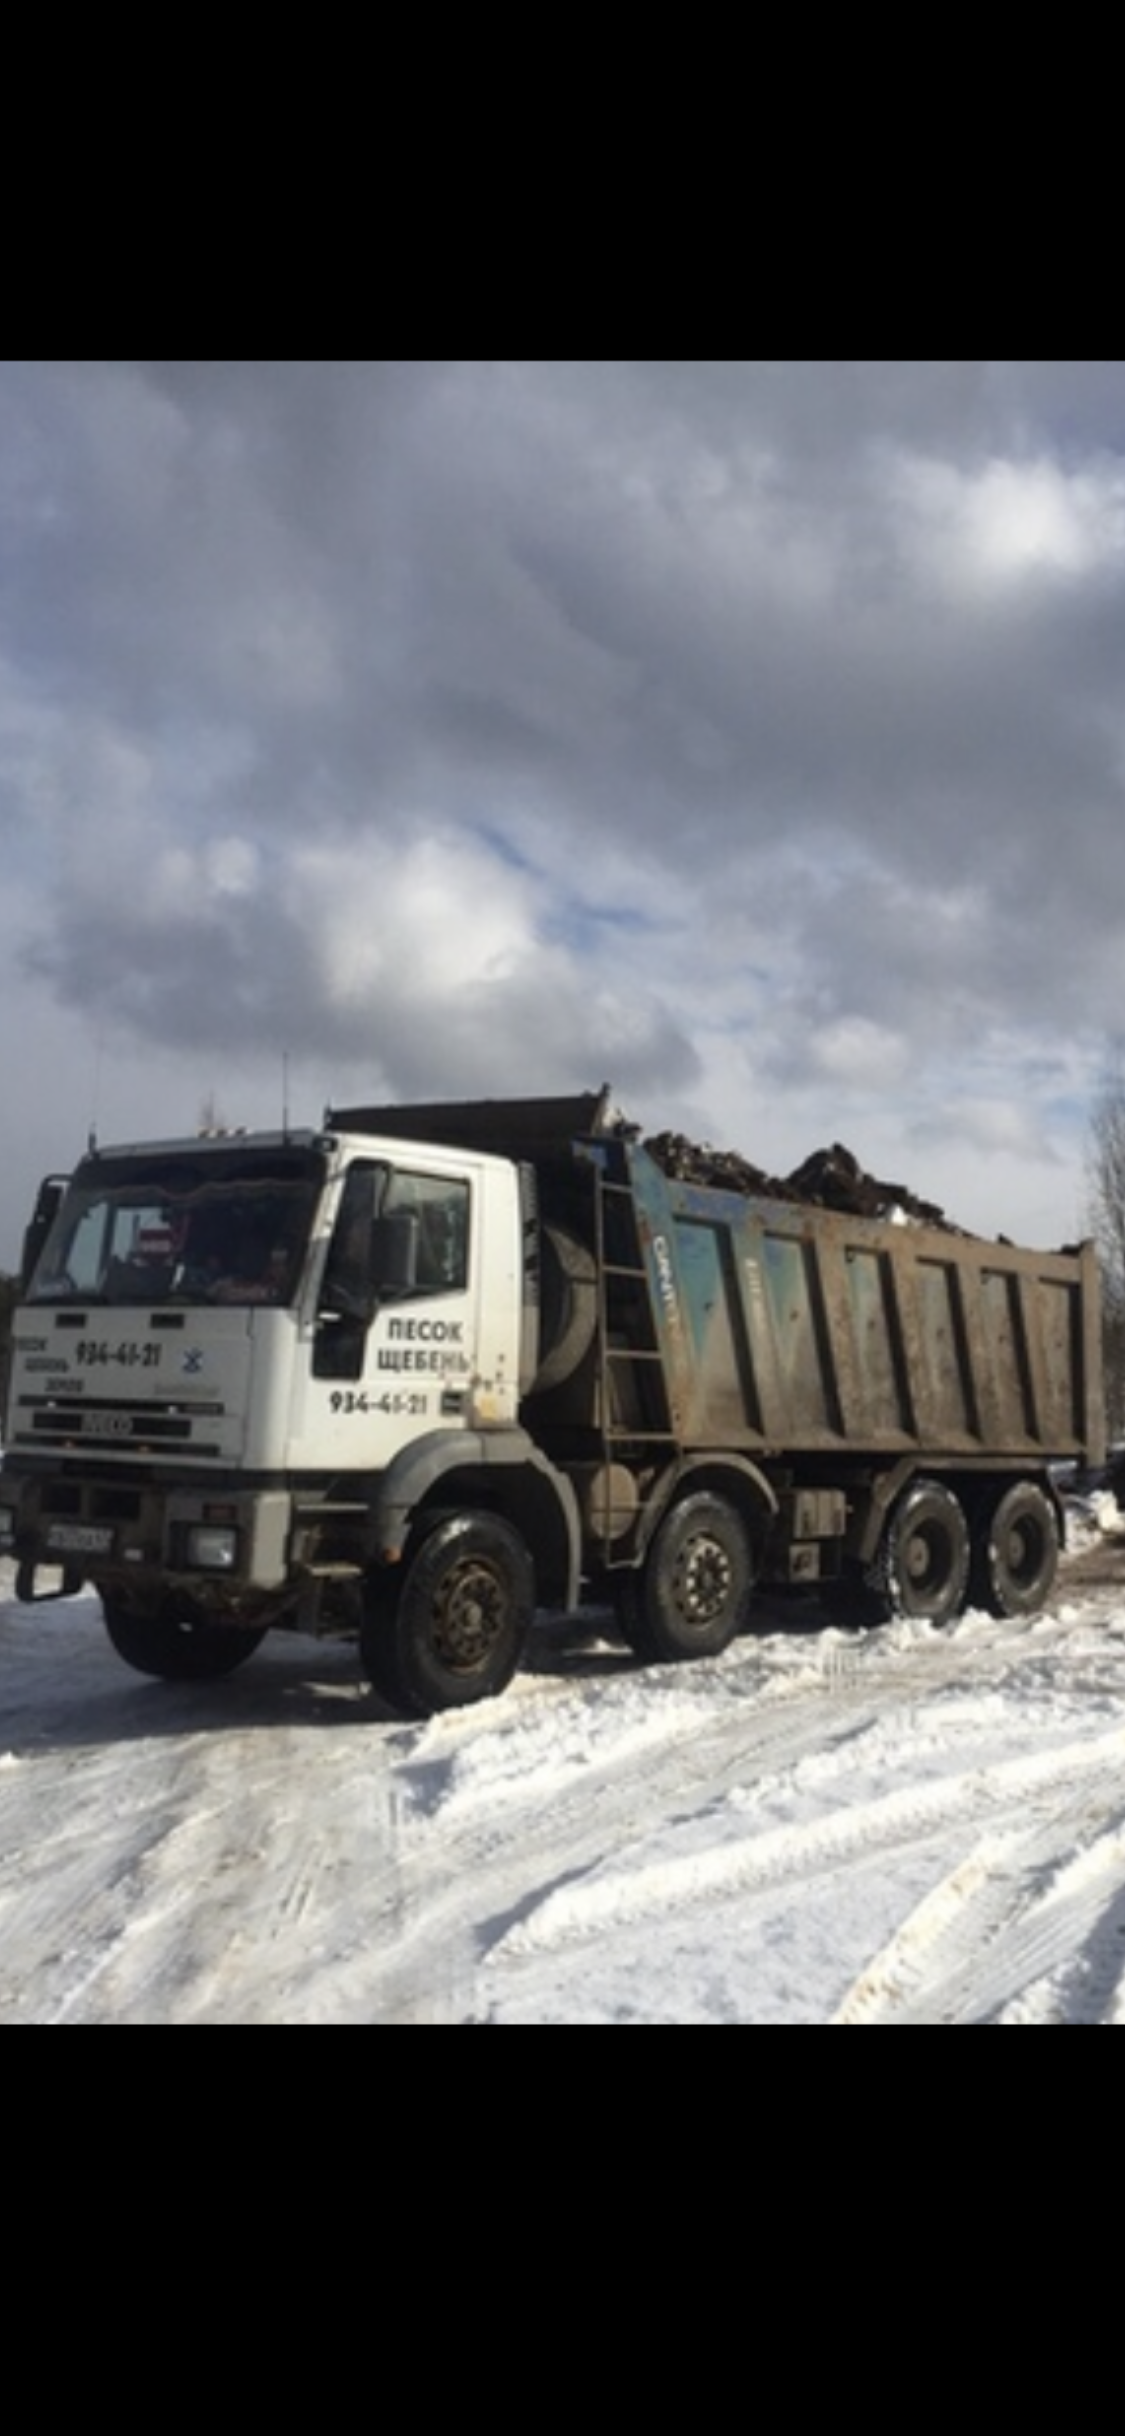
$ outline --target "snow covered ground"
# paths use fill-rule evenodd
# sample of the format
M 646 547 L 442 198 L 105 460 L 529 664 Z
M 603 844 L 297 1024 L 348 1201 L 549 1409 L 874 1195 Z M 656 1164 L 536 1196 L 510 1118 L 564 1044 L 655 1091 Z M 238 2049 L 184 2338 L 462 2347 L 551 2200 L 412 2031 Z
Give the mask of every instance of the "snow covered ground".
M 951 1632 L 901 1627 L 851 1633 L 825 1623 L 814 1603 L 760 1606 L 759 1628 L 717 1661 L 687 1669 L 641 1670 L 598 1615 L 539 1627 L 526 1668 L 502 1701 L 415 1727 L 385 1718 L 359 1680 L 350 1648 L 271 1637 L 241 1673 L 212 1687 L 164 1686 L 130 1674 L 111 1651 L 89 1596 L 27 1611 L 0 1579 L 0 2024 L 1125 2024 L 1125 1538 L 1116 1506 L 1105 1498 L 1076 1512 L 1052 1612 L 1026 1625 L 969 1615 Z

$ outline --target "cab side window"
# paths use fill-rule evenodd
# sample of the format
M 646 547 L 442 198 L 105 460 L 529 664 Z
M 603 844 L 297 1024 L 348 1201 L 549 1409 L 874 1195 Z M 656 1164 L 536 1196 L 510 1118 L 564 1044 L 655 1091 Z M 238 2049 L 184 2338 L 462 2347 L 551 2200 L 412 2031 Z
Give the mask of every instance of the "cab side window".
M 463 1289 L 468 1277 L 469 1183 L 399 1170 L 388 1173 L 379 1163 L 357 1160 L 349 1168 L 325 1265 L 313 1362 L 313 1376 L 356 1380 L 363 1375 L 369 1326 L 379 1303 L 401 1306 L 403 1300 Z M 408 1235 L 413 1235 L 412 1283 L 392 1286 L 380 1275 L 379 1232 L 384 1220 L 409 1219 Z
M 390 1175 L 383 1205 L 383 1215 L 412 1214 L 418 1220 L 415 1292 L 421 1294 L 461 1289 L 466 1285 L 468 1272 L 469 1192 L 467 1182 L 396 1170 Z

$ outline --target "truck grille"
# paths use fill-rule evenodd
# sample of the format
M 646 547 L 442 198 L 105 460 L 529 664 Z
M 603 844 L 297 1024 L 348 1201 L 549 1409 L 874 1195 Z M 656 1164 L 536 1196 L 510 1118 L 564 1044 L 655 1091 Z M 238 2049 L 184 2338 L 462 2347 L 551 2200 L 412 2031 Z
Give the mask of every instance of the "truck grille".
M 26 1400 L 32 1408 L 19 1414 L 12 1444 L 69 1451 L 96 1449 L 101 1452 L 143 1453 L 158 1447 L 184 1448 L 199 1456 L 215 1456 L 221 1451 L 218 1442 L 205 1441 L 201 1428 L 222 1414 L 223 1407 L 217 1403 L 186 1408 L 176 1405 L 133 1404 L 109 1399 L 94 1400 L 57 1398 L 41 1403 Z

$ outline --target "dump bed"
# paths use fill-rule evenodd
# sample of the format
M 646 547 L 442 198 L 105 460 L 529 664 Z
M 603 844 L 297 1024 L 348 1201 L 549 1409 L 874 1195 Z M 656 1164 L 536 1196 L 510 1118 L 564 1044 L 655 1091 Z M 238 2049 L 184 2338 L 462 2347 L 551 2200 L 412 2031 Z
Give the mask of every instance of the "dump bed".
M 781 1453 L 920 1454 L 943 1458 L 1101 1461 L 1104 1453 L 1100 1357 L 1099 1279 L 1094 1248 L 1044 1254 L 936 1227 L 872 1220 L 670 1180 L 642 1147 L 622 1142 L 618 1154 L 630 1177 L 677 1437 L 686 1445 L 720 1444 Z

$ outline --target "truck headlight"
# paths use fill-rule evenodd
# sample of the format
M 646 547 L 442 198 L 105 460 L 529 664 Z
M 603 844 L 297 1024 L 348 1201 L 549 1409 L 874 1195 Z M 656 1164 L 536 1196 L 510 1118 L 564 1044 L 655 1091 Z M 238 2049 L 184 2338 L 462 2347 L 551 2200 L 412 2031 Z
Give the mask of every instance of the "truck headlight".
M 189 1528 L 187 1535 L 187 1554 L 189 1564 L 195 1568 L 218 1571 L 228 1571 L 234 1569 L 237 1554 L 238 1534 L 235 1528 L 210 1524 L 198 1524 Z

